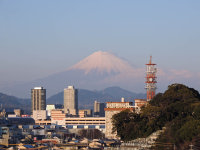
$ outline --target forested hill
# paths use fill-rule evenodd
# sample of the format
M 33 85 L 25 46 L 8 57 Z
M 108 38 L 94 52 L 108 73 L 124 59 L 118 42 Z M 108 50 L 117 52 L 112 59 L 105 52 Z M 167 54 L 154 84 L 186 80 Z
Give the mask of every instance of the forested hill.
M 191 143 L 198 148 L 198 143 L 200 135 L 200 94 L 194 89 L 181 84 L 173 84 L 168 87 L 168 90 L 163 93 L 157 94 L 147 107 L 143 108 L 141 114 L 137 114 L 126 111 L 128 118 L 124 119 L 120 122 L 115 120 L 116 118 L 120 121 L 119 116 L 123 114 L 122 112 L 118 114 L 113 117 L 114 123 L 115 128 L 114 129 L 118 131 L 118 135 L 124 140 L 130 140 L 135 139 L 141 137 L 146 137 L 157 130 L 162 129 L 162 127 L 166 127 L 165 132 L 161 135 L 157 141 L 158 144 L 153 148 L 159 150 L 166 149 L 166 147 L 174 146 L 180 150 L 189 148 L 189 146 Z M 126 124 L 120 127 L 119 124 Z
M 31 107 L 31 100 L 29 99 L 24 99 L 18 98 L 14 96 L 10 96 L 2 93 L 0 93 L 0 109 L 23 109 L 26 113 L 30 113 Z

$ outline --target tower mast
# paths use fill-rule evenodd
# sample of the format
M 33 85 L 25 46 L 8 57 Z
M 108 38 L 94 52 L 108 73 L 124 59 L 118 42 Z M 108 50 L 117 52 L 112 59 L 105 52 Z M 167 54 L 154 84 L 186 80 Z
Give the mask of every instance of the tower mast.
M 145 87 L 147 90 L 147 101 L 150 101 L 155 96 L 156 86 L 157 81 L 156 80 L 156 74 L 157 70 L 155 66 L 157 65 L 155 64 L 153 64 L 152 61 L 152 56 L 150 56 L 150 59 L 148 64 L 146 64 L 146 83 L 145 81 L 146 85 Z

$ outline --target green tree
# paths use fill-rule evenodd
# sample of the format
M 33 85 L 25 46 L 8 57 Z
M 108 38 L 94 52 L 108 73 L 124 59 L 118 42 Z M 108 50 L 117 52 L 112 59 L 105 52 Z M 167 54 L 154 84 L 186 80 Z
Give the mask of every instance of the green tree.
M 142 108 L 140 115 L 135 113 L 127 110 L 114 115 L 112 119 L 113 126 L 113 132 L 117 132 L 117 135 L 123 140 L 132 140 L 136 138 L 146 137 L 165 126 L 167 129 L 160 137 L 156 142 L 175 144 L 178 149 L 183 149 L 187 147 L 190 142 L 194 139 L 198 139 L 200 136 L 200 94 L 194 89 L 181 84 L 171 84 L 168 88 L 163 94 L 161 93 L 157 94 L 149 103 L 146 107 Z M 161 147 L 156 147 L 155 145 L 154 149 L 161 149 Z

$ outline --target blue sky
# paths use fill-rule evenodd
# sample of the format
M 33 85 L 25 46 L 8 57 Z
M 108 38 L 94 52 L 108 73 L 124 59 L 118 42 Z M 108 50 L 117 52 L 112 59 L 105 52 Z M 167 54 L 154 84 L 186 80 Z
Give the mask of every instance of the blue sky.
M 185 70 L 195 73 L 199 73 L 200 55 L 200 0 L 194 0 L 190 1 L 186 0 L 168 0 L 164 1 L 156 0 L 100 0 L 102 1 L 94 0 L 57 0 L 20 0 L 16 1 L 8 0 L 0 0 L 0 75 L 0 83 L 5 84 L 22 81 L 28 81 L 39 78 L 44 77 L 53 73 L 62 71 L 94 52 L 99 50 L 111 52 L 127 60 L 136 67 L 145 67 L 144 65 L 148 60 L 149 56 L 153 54 L 153 60 L 157 63 L 160 68 L 179 70 Z

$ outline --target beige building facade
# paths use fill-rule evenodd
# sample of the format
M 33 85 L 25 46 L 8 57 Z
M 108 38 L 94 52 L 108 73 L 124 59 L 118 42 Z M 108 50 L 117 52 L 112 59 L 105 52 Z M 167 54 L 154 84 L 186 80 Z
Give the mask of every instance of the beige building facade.
M 65 88 L 64 91 L 64 112 L 69 115 L 78 115 L 78 90 L 76 89 L 72 86 L 68 86 L 68 88 Z
M 107 102 L 107 105 L 105 109 L 105 119 L 106 123 L 105 126 L 105 136 L 108 138 L 113 139 L 117 139 L 120 137 L 117 137 L 117 133 L 112 133 L 112 127 L 113 129 L 112 121 L 112 117 L 113 115 L 118 113 L 124 110 L 128 109 L 132 111 L 134 110 L 133 103 L 134 102 L 124 102 L 124 100 L 121 101 L 123 102 Z
M 46 120 L 47 118 L 47 111 L 45 110 L 33 110 L 33 113 L 32 118 L 35 120 Z
M 146 99 L 135 99 L 135 111 L 136 113 L 140 113 L 141 109 L 141 107 L 146 106 L 148 103 Z
M 83 117 L 85 118 L 77 117 L 65 117 L 65 115 L 63 111 L 61 110 L 52 110 L 52 115 L 51 120 L 37 120 L 36 119 L 35 124 L 40 125 L 87 125 L 85 126 L 90 125 L 97 125 L 95 126 L 105 125 L 105 117 Z
M 83 118 L 84 117 L 92 117 L 92 110 L 90 109 L 81 109 L 83 110 L 79 110 L 79 117 Z
M 105 125 L 105 117 L 86 117 L 82 118 L 78 117 L 66 117 L 65 120 L 66 125 Z
M 62 109 L 58 110 L 60 109 L 54 109 L 56 110 L 51 110 L 51 124 L 60 125 L 65 125 L 65 120 L 66 116 L 63 110 Z

